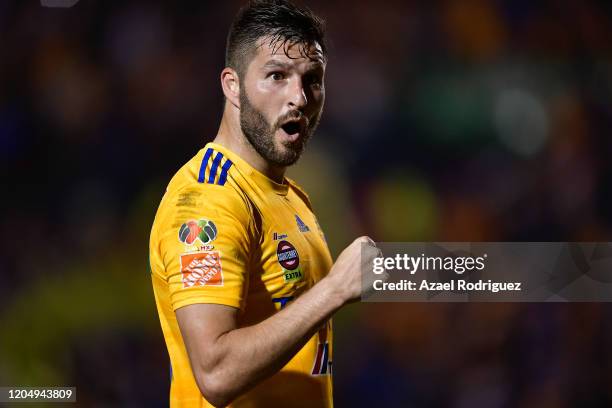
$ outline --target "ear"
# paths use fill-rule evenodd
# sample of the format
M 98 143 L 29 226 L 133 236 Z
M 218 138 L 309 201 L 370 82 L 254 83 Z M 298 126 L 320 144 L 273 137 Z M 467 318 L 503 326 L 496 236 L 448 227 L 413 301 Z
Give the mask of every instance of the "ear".
M 237 108 L 240 109 L 240 100 L 239 96 L 240 92 L 240 84 L 238 75 L 236 71 L 231 68 L 227 67 L 222 70 L 220 78 L 222 89 L 225 96 L 228 101 Z

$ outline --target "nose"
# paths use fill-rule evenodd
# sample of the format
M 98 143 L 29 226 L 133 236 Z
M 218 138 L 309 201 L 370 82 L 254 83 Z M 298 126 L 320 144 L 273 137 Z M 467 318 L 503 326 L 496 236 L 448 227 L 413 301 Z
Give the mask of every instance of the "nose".
M 295 79 L 290 89 L 289 105 L 294 108 L 303 108 L 308 102 L 305 90 L 302 83 L 301 79 Z

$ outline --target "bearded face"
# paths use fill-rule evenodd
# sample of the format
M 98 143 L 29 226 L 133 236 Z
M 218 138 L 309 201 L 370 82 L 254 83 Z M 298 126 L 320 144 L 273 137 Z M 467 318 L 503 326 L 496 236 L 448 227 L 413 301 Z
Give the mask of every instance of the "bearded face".
M 302 154 L 307 142 L 318 126 L 325 98 L 324 80 L 325 62 L 320 46 L 316 44 L 308 47 L 303 44 L 291 44 L 286 47 L 274 47 L 268 39 L 262 39 L 240 81 L 240 125 L 243 133 L 256 152 L 270 164 L 279 167 L 284 167 L 294 164 Z
M 240 124 L 243 133 L 258 154 L 271 164 L 283 167 L 292 165 L 298 160 L 304 150 L 307 142 L 317 128 L 320 117 L 320 112 L 310 121 L 299 109 L 291 110 L 277 118 L 273 124 L 269 122 L 261 111 L 254 107 L 245 91 L 240 93 Z

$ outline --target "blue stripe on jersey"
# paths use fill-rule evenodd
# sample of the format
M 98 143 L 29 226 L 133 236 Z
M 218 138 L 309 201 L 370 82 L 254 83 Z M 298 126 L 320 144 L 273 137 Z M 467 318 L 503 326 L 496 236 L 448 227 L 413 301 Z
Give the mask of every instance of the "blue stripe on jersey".
M 227 178 L 228 172 L 233 163 L 232 164 L 231 160 L 227 159 L 223 166 L 220 174 L 219 179 L 217 184 L 222 185 L 226 184 L 225 183 Z
M 327 341 L 324 346 L 323 355 L 323 361 L 320 370 L 320 374 L 326 374 L 327 372 L 328 361 L 329 349 L 329 344 Z
M 208 181 L 209 184 L 213 184 L 216 176 L 217 170 L 222 158 L 223 158 L 223 154 L 221 152 L 217 152 L 217 154 L 214 159 L 212 165 L 209 176 Z
M 205 173 L 208 163 L 209 160 L 213 152 L 213 148 L 208 148 L 203 157 L 202 163 L 200 168 L 198 180 L 199 183 L 204 183 L 205 177 Z

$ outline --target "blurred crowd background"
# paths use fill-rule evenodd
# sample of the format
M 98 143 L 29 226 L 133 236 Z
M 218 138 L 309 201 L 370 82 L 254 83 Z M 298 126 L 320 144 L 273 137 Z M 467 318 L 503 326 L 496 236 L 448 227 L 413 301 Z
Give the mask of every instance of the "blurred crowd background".
M 0 1 L 0 175 L 4 192 L 0 205 L 0 385 L 77 385 L 79 406 L 168 406 L 169 362 L 158 321 L 147 268 L 148 236 L 154 213 L 170 176 L 216 134 L 223 102 L 219 82 L 228 27 L 241 2 L 82 0 L 72 9 L 48 9 L 33 1 Z M 606 1 L 564 0 L 312 1 L 306 3 L 327 20 L 331 50 L 326 81 L 327 101 L 321 125 L 300 163 L 289 174 L 308 190 L 334 256 L 358 235 L 367 234 L 379 241 L 612 241 L 612 51 L 612 3 Z M 335 316 L 334 396 L 338 407 L 600 407 L 612 405 L 612 307 L 607 304 L 353 304 Z

